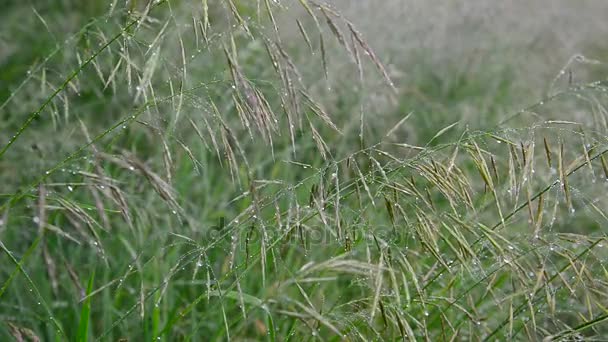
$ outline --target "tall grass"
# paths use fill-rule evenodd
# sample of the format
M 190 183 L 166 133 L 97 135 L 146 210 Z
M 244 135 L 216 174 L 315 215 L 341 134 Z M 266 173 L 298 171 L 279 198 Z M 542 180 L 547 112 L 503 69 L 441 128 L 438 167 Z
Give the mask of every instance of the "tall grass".
M 410 54 L 417 66 L 389 59 L 398 40 L 389 48 L 372 29 L 369 37 L 348 14 L 358 7 L 305 0 L 291 2 L 263 1 L 160 1 L 149 2 L 71 3 L 28 7 L 7 3 L 5 17 L 23 16 L 23 21 L 2 24 L 8 53 L 0 59 L 6 83 L 0 84 L 2 120 L 0 230 L 0 314 L 2 339 L 31 340 L 398 340 L 541 340 L 600 339 L 606 336 L 606 235 L 602 231 L 608 208 L 604 194 L 608 179 L 605 65 L 581 54 L 561 61 L 540 92 L 536 84 L 522 90 L 511 64 L 472 63 L 465 67 L 444 59 L 426 58 L 423 50 Z M 498 54 L 509 47 L 497 45 Z

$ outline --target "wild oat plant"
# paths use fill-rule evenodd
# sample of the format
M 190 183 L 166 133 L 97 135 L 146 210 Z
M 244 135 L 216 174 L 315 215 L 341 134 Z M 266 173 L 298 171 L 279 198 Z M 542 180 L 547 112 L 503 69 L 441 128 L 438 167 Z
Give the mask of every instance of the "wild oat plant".
M 3 4 L 0 44 L 1 185 L 0 218 L 0 340 L 30 341 L 328 340 L 599 340 L 608 337 L 608 290 L 604 225 L 608 220 L 608 119 L 605 68 L 601 62 L 576 54 L 547 81 L 541 98 L 531 102 L 507 86 L 482 108 L 493 118 L 465 115 L 459 106 L 465 98 L 482 96 L 487 88 L 473 80 L 485 74 L 463 75 L 444 92 L 427 64 L 400 76 L 398 62 L 387 65 L 374 46 L 387 43 L 369 39 L 335 4 L 309 0 L 289 1 L 74 1 Z M 589 79 L 578 77 L 584 67 Z

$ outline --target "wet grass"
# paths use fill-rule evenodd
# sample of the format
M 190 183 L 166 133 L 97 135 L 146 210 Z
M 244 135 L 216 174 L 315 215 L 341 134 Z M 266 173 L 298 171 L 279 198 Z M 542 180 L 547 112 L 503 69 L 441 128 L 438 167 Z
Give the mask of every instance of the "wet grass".
M 579 54 L 557 69 L 539 99 L 536 88 L 524 89 L 507 57 L 500 63 L 445 64 L 439 67 L 421 51 L 410 55 L 407 64 L 383 62 L 395 58 L 384 54 L 341 10 L 319 2 L 302 0 L 288 7 L 274 1 L 227 2 L 134 2 L 127 4 L 43 7 L 6 4 L 4 16 L 23 15 L 23 22 L 3 21 L 1 42 L 9 52 L 0 56 L 1 83 L 0 216 L 0 338 L 22 340 L 321 340 L 564 340 L 606 337 L 606 238 L 602 228 L 606 219 L 608 174 L 605 66 Z M 583 77 L 577 67 L 594 70 Z M 410 62 L 419 65 L 415 70 L 404 70 Z M 504 46 L 497 46 L 494 57 L 502 54 Z

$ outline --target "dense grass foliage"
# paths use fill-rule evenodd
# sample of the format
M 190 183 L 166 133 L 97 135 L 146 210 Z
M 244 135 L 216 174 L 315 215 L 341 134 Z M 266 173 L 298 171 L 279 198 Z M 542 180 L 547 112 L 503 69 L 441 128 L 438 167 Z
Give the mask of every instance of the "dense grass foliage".
M 603 3 L 590 1 L 573 9 L 562 0 L 542 14 L 557 28 L 548 36 L 520 3 L 496 5 L 428 7 L 426 2 L 414 1 L 406 8 L 397 0 L 372 13 L 369 2 L 271 1 L 63 1 L 51 2 L 6 2 L 0 5 L 0 313 L 0 340 L 129 340 L 133 341 L 214 340 L 543 340 L 601 339 L 608 336 L 608 276 L 605 226 L 608 213 L 608 87 L 602 39 L 603 20 L 589 15 L 587 29 L 566 37 L 561 25 L 581 22 L 572 10 L 602 13 Z M 509 35 L 498 30 L 512 26 L 513 16 L 496 14 L 501 10 L 530 17 Z M 429 11 L 441 26 L 428 27 L 421 21 Z M 466 42 L 473 36 L 477 48 L 455 48 Z M 400 31 L 389 23 L 409 18 Z

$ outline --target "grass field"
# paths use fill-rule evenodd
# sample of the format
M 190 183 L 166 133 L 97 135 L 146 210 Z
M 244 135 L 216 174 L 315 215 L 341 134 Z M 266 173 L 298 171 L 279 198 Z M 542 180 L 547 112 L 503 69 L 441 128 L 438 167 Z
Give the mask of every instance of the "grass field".
M 0 341 L 173 341 L 266 340 L 271 341 L 450 340 L 603 340 L 608 338 L 608 247 L 604 225 L 608 222 L 608 73 L 604 1 L 510 1 L 503 4 L 479 0 L 456 3 L 417 0 L 355 1 L 272 0 L 176 1 L 5 1 L 0 4 Z

